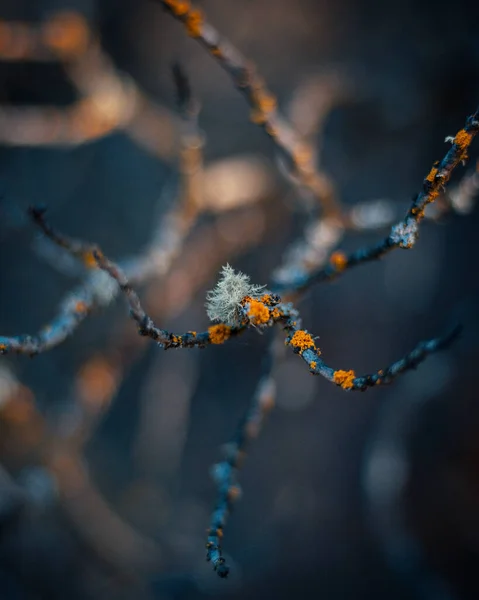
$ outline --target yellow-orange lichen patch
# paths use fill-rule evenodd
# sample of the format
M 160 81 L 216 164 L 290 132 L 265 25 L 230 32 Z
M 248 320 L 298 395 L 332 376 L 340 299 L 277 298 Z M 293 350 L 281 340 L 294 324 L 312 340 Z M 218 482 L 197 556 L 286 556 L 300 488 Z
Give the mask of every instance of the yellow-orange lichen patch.
M 312 361 L 310 364 L 311 369 L 314 370 L 315 370 L 317 365 L 316 361 Z
M 274 319 L 279 319 L 282 315 L 281 311 L 277 308 L 274 308 L 272 312 L 271 313 L 271 317 Z
M 264 294 L 260 299 L 260 301 L 269 306 L 273 304 L 274 303 L 271 295 L 269 294 Z
M 238 499 L 241 495 L 241 491 L 240 487 L 236 485 L 233 485 L 228 488 L 227 496 L 228 494 L 228 499 L 233 502 L 234 501 Z
M 337 370 L 334 374 L 334 382 L 338 385 L 340 385 L 343 389 L 348 390 L 353 387 L 353 382 L 356 376 L 354 370 L 345 371 L 343 370 Z
M 203 23 L 203 16 L 200 10 L 193 9 L 189 11 L 186 16 L 185 23 L 186 29 L 188 34 L 192 37 L 201 37 L 201 27 Z
M 277 105 L 276 98 L 272 95 L 266 92 L 262 92 L 257 94 L 256 101 L 258 109 L 267 114 L 268 114 L 275 110 Z
M 4 344 L 0 344 L 0 353 L 2 353 L 6 352 L 7 348 L 8 347 Z
M 266 124 L 265 125 L 265 130 L 268 135 L 273 138 L 276 138 L 278 135 L 278 131 L 275 127 L 270 124 L 272 123 L 268 123 Z
M 97 261 L 94 255 L 94 251 L 88 251 L 83 254 L 83 261 L 86 267 L 91 268 L 96 268 L 97 266 Z M 100 254 L 98 251 L 96 252 Z
M 270 314 L 267 306 L 260 301 L 253 299 L 249 302 L 249 308 L 248 315 L 250 319 L 254 320 L 254 324 L 258 325 L 267 323 L 270 318 Z
M 197 333 L 196 331 L 188 331 L 188 335 L 189 334 L 193 336 L 196 337 Z
M 454 143 L 460 148 L 463 149 L 467 148 L 470 144 L 472 140 L 472 134 L 467 132 L 465 129 L 461 129 L 456 135 L 454 139 Z
M 298 143 L 293 151 L 293 158 L 295 162 L 298 166 L 303 167 L 308 166 L 312 158 L 311 150 L 309 146 L 303 143 Z
M 433 167 L 425 179 L 430 182 L 433 183 L 438 172 L 438 169 L 435 167 Z
M 346 267 L 348 262 L 347 259 L 346 255 L 342 252 L 341 251 L 337 251 L 332 253 L 330 257 L 330 262 L 335 269 L 339 272 L 343 271 Z
M 182 341 L 182 337 L 181 336 L 177 336 L 173 334 L 171 340 L 173 344 L 177 345 L 181 345 Z
M 307 349 L 316 349 L 315 342 L 310 334 L 303 330 L 297 330 L 291 339 L 288 343 L 295 348 L 299 350 L 300 354 Z
M 209 339 L 212 344 L 221 344 L 228 340 L 231 334 L 231 328 L 223 324 L 216 325 L 210 326 L 208 330 L 209 334 Z
M 190 6 L 190 2 L 185 0 L 164 0 L 165 4 L 169 7 L 176 16 L 180 16 L 184 15 L 189 12 Z
M 277 102 L 275 97 L 262 89 L 258 86 L 253 92 L 251 101 L 253 106 L 250 116 L 251 121 L 256 124 L 262 124 L 266 123 L 270 114 L 276 110 Z
M 422 218 L 424 218 L 424 208 L 414 207 L 411 209 L 411 213 L 416 216 L 417 216 L 418 220 L 422 220 Z
M 79 313 L 83 313 L 87 311 L 89 309 L 88 308 L 87 304 L 83 301 L 77 301 L 75 305 L 75 312 Z
M 267 115 L 262 111 L 255 108 L 251 110 L 250 114 L 250 118 L 251 122 L 257 125 L 259 125 L 264 124 L 267 120 Z

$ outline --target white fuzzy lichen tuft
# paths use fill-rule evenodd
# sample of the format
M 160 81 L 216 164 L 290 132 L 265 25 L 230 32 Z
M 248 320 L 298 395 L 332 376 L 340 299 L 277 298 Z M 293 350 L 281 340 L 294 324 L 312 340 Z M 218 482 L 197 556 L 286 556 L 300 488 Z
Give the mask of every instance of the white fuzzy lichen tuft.
M 241 324 L 241 301 L 247 296 L 254 298 L 260 297 L 264 292 L 266 286 L 262 285 L 255 285 L 250 283 L 250 277 L 243 273 L 237 272 L 228 264 L 222 267 L 219 280 L 214 289 L 210 290 L 207 294 L 205 304 L 208 317 L 213 321 L 221 322 L 231 327 L 237 326 Z

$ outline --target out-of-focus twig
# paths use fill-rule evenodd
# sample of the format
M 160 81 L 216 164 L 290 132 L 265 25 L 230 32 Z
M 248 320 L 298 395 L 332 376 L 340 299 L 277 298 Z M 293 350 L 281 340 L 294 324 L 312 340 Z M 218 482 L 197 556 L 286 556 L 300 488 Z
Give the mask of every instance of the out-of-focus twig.
M 226 577 L 229 572 L 229 568 L 222 554 L 221 543 L 226 521 L 234 503 L 241 496 L 241 490 L 237 480 L 237 474 L 244 458 L 245 452 L 249 442 L 258 436 L 268 413 L 274 406 L 276 390 L 272 372 L 275 360 L 276 346 L 276 337 L 272 336 L 268 349 L 265 355 L 261 377 L 257 385 L 248 409 L 231 440 L 224 448 L 224 459 L 212 467 L 212 475 L 216 485 L 217 491 L 216 503 L 211 518 L 206 546 L 207 552 L 207 560 L 212 562 L 214 568 L 220 577 Z
M 268 89 L 252 64 L 247 60 L 224 38 L 206 20 L 202 12 L 191 5 L 189 1 L 179 0 L 159 0 L 165 9 L 183 24 L 188 34 L 199 42 L 230 76 L 238 89 L 246 98 L 251 108 L 251 120 L 262 127 L 288 161 L 300 185 L 309 191 L 320 203 L 326 214 L 341 218 L 341 210 L 337 200 L 334 186 L 330 178 L 324 173 L 318 171 L 314 163 L 314 153 L 310 145 L 278 111 L 276 98 Z
M 74 146 L 101 138 L 118 129 L 124 130 L 138 143 L 162 159 L 171 160 L 175 150 L 177 119 L 170 111 L 153 102 L 142 92 L 131 78 L 117 69 L 107 55 L 102 51 L 100 43 L 84 17 L 78 13 L 70 11 L 63 11 L 52 14 L 46 21 L 38 24 L 10 21 L 0 21 L 0 61 L 58 61 L 77 91 L 78 99 L 67 107 L 37 106 L 28 107 L 0 105 L 0 141 L 6 144 L 18 146 Z

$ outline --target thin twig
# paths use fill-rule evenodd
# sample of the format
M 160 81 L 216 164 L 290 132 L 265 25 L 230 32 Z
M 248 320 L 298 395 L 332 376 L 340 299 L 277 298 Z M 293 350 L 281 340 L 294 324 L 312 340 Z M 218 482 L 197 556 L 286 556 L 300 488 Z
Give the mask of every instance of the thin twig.
M 449 180 L 455 168 L 468 158 L 467 153 L 472 141 L 479 130 L 479 106 L 475 113 L 467 118 L 464 128 L 459 131 L 453 139 L 452 146 L 440 163 L 436 163 L 423 181 L 423 189 L 414 200 L 404 219 L 392 226 L 388 236 L 373 246 L 356 250 L 348 255 L 342 252 L 333 254 L 332 259 L 326 267 L 315 270 L 308 274 L 299 271 L 296 278 L 292 276 L 287 280 L 280 280 L 274 281 L 272 287 L 275 292 L 283 293 L 287 291 L 301 291 L 313 284 L 335 278 L 350 268 L 382 257 L 396 248 L 411 249 L 418 239 L 419 225 L 423 219 L 425 208 L 439 197 Z
M 241 466 L 249 442 L 258 436 L 267 415 L 274 406 L 276 390 L 272 372 L 275 360 L 275 347 L 276 337 L 272 336 L 262 366 L 262 375 L 257 385 L 250 404 L 233 437 L 224 448 L 224 459 L 212 467 L 212 475 L 216 485 L 217 492 L 216 503 L 211 518 L 206 546 L 207 552 L 207 560 L 211 562 L 218 575 L 223 578 L 228 576 L 229 568 L 222 554 L 221 540 L 226 522 L 234 503 L 241 495 L 241 490 L 237 480 L 237 473 Z

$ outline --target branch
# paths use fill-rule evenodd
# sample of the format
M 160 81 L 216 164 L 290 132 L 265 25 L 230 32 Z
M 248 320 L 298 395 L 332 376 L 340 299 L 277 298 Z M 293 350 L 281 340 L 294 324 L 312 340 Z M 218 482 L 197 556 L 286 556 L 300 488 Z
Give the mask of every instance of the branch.
M 460 130 L 452 140 L 452 146 L 440 163 L 436 163 L 423 181 L 423 189 L 414 200 L 404 219 L 392 227 L 388 236 L 373 246 L 357 250 L 347 255 L 342 252 L 334 253 L 331 257 L 330 263 L 325 267 L 306 274 L 298 272 L 297 277 L 291 277 L 287 280 L 277 280 L 273 282 L 273 288 L 275 292 L 300 291 L 315 283 L 333 279 L 349 268 L 380 258 L 395 248 L 412 249 L 418 238 L 419 225 L 424 217 L 424 211 L 427 206 L 435 201 L 441 194 L 458 164 L 467 160 L 467 154 L 472 141 L 479 130 L 479 106 L 475 113 L 467 118 L 464 128 Z
M 275 338 L 274 335 L 270 342 L 262 367 L 262 374 L 254 393 L 250 405 L 230 442 L 224 447 L 224 459 L 212 467 L 212 475 L 216 484 L 217 492 L 216 505 L 211 517 L 206 546 L 207 552 L 207 560 L 212 562 L 214 569 L 221 578 L 227 577 L 229 568 L 222 554 L 221 541 L 223 530 L 234 503 L 241 495 L 241 489 L 237 482 L 237 474 L 243 460 L 246 449 L 250 441 L 258 436 L 267 415 L 274 406 L 276 391 L 272 371 L 275 360 Z
M 292 347 L 294 353 L 299 355 L 308 365 L 312 374 L 321 376 L 347 391 L 366 391 L 368 388 L 391 383 L 397 376 L 409 370 L 414 369 L 430 355 L 445 348 L 454 341 L 460 332 L 461 326 L 456 326 L 444 335 L 427 341 L 422 341 L 411 351 L 402 358 L 388 366 L 373 373 L 357 376 L 354 370 L 335 369 L 327 365 L 321 357 L 321 351 L 317 348 L 313 338 L 306 330 L 299 329 L 290 318 L 286 324 L 285 328 L 289 333 L 285 343 Z

